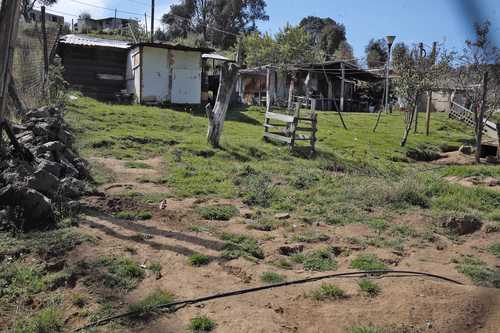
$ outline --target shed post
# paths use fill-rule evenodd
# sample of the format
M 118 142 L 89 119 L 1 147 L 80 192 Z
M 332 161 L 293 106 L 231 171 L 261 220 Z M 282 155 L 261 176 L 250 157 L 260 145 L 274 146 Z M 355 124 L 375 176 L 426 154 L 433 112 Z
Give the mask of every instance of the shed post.
M 292 107 L 293 99 L 295 88 L 295 81 L 293 77 L 291 77 L 290 86 L 289 85 L 288 102 L 288 109 L 290 110 Z
M 332 110 L 332 101 L 334 97 L 334 93 L 333 84 L 331 81 L 332 80 L 327 80 L 328 88 L 328 100 L 327 107 L 329 111 Z
M 273 94 L 272 89 L 274 89 L 274 84 L 273 80 L 274 76 L 272 72 L 271 68 L 267 68 L 266 83 L 266 94 L 267 112 L 270 112 L 271 110 L 272 105 L 273 101 Z
M 343 62 L 341 64 L 341 87 L 340 106 L 340 111 L 343 112 L 344 112 L 344 108 L 345 82 L 345 66 Z
M 154 23 L 155 17 L 154 19 L 155 7 L 155 0 L 151 0 L 151 23 L 150 27 L 151 31 L 151 43 L 154 43 Z

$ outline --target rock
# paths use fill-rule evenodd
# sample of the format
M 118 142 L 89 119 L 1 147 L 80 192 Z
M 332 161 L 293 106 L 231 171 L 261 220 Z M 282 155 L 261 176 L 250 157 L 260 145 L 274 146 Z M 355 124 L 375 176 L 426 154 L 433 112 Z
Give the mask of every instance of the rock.
M 288 213 L 278 213 L 274 215 L 274 218 L 279 220 L 283 220 L 288 219 L 290 218 L 290 214 Z
M 45 195 L 53 197 L 58 192 L 60 187 L 60 183 L 59 179 L 52 174 L 47 171 L 41 169 L 36 171 L 33 175 L 28 178 L 27 183 L 28 186 L 44 194 Z
M 79 176 L 79 172 L 70 162 L 63 158 L 63 159 L 60 160 L 60 162 L 63 167 L 63 169 L 62 174 L 66 177 L 71 177 L 78 178 Z
M 38 168 L 39 170 L 43 170 L 50 173 L 56 177 L 60 177 L 61 175 L 62 168 L 63 168 L 61 164 L 45 159 L 43 159 L 43 158 L 39 160 L 39 164 Z
M 27 127 L 22 125 L 16 124 L 11 124 L 11 127 L 13 131 L 16 136 L 21 133 L 27 131 Z
M 493 187 L 500 186 L 500 181 L 496 179 L 493 179 L 489 181 L 488 184 L 489 187 Z
M 449 217 L 446 221 L 442 223 L 442 227 L 446 228 L 456 234 L 460 235 L 464 235 L 473 233 L 478 230 L 482 228 L 482 223 L 479 218 L 469 215 L 465 215 L 462 217 Z
M 279 247 L 279 249 L 278 250 L 281 255 L 289 256 L 300 253 L 303 251 L 304 247 L 302 244 L 297 244 L 295 245 L 283 246 Z
M 485 233 L 493 233 L 500 232 L 500 226 L 494 223 L 489 223 L 485 225 L 484 228 L 483 227 Z
M 76 199 L 86 192 L 86 185 L 82 182 L 76 179 L 71 177 L 68 177 L 61 180 L 61 193 L 65 196 L 72 199 Z
M 23 220 L 21 224 L 16 226 L 25 231 L 36 229 L 42 229 L 55 224 L 55 215 L 52 206 L 51 200 L 49 199 L 39 192 L 33 189 L 11 185 L 8 185 L 0 190 L 0 205 L 13 206 L 19 207 L 22 211 Z
M 43 107 L 38 109 L 37 109 L 27 112 L 25 116 L 27 118 L 48 118 L 52 116 L 51 111 L 50 113 L 49 108 Z
M 65 145 L 64 145 L 59 141 L 50 141 L 38 147 L 37 151 L 37 155 L 42 154 L 46 152 L 50 152 L 58 154 L 62 153 L 65 149 Z
M 71 146 L 73 144 L 74 140 L 74 136 L 69 131 L 64 129 L 60 129 L 58 134 L 57 137 L 59 140 L 67 146 Z
M 468 145 L 462 145 L 459 149 L 458 151 L 463 154 L 468 155 L 472 154 L 473 152 L 473 147 Z

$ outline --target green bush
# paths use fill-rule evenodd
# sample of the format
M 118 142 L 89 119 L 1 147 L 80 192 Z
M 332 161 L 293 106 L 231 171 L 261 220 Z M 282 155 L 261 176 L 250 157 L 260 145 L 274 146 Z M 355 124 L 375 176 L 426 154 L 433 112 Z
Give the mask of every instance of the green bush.
M 318 301 L 331 300 L 335 300 L 345 298 L 347 298 L 345 291 L 338 287 L 332 284 L 323 284 L 317 289 L 311 292 L 310 297 Z
M 135 303 L 129 304 L 129 311 L 134 313 L 133 318 L 143 318 L 149 316 L 153 314 L 157 306 L 171 303 L 175 300 L 173 294 L 165 290 L 157 289 L 151 293 L 141 301 Z
M 493 255 L 500 258 L 500 242 L 499 242 L 490 246 L 488 249 Z
M 263 272 L 260 278 L 262 282 L 272 284 L 280 283 L 284 281 L 285 281 L 285 277 L 283 275 L 273 272 Z
M 239 215 L 239 209 L 232 205 L 216 205 L 212 206 L 203 207 L 199 208 L 198 211 L 201 217 L 207 220 L 213 220 L 228 221 L 233 217 Z
M 277 200 L 279 195 L 278 189 L 272 182 L 270 177 L 265 175 L 251 175 L 247 177 L 247 183 L 246 190 L 244 193 L 244 203 L 253 206 L 259 206 L 267 208 L 271 206 L 273 202 Z
M 387 266 L 374 254 L 368 253 L 364 253 L 366 254 L 361 254 L 356 257 L 358 258 L 353 259 L 350 267 L 356 269 L 363 271 L 378 270 L 386 270 Z
M 193 254 L 188 257 L 188 261 L 191 266 L 199 267 L 201 266 L 208 265 L 210 261 L 210 258 L 206 255 L 198 253 L 194 253 L 196 254 Z
M 337 269 L 337 265 L 336 261 L 332 258 L 332 254 L 327 250 L 317 250 L 308 254 L 297 254 L 292 257 L 294 261 L 299 262 L 297 263 L 302 263 L 305 270 L 314 271 L 328 271 Z
M 246 257 L 253 257 L 259 259 L 264 259 L 264 253 L 257 243 L 255 239 L 248 236 L 234 234 L 224 233 L 221 238 L 225 243 L 223 252 L 223 256 L 227 259 L 235 259 L 241 256 Z
M 19 321 L 14 331 L 16 333 L 54 333 L 63 332 L 63 327 L 64 323 L 63 319 L 61 315 L 62 311 L 54 307 L 47 307 L 39 312 L 31 318 L 27 319 L 23 321 Z
M 347 333 L 387 333 L 387 332 L 381 329 L 369 326 L 357 326 L 348 330 Z
M 366 295 L 370 297 L 374 297 L 380 294 L 381 290 L 380 286 L 374 282 L 371 281 L 366 279 L 363 279 L 358 282 L 358 285 L 361 291 Z
M 500 270 L 498 269 L 495 270 L 488 268 L 484 262 L 474 257 L 469 255 L 464 257 L 460 260 L 458 260 L 458 264 L 456 267 L 457 271 L 469 277 L 473 282 L 475 284 L 480 286 L 500 288 Z
M 199 316 L 191 319 L 190 323 L 188 327 L 189 330 L 194 333 L 198 333 L 209 332 L 213 331 L 216 325 L 214 321 L 210 319 L 206 316 Z
M 146 211 L 121 211 L 114 214 L 115 217 L 120 219 L 129 220 L 147 220 L 151 219 L 153 216 L 152 212 Z

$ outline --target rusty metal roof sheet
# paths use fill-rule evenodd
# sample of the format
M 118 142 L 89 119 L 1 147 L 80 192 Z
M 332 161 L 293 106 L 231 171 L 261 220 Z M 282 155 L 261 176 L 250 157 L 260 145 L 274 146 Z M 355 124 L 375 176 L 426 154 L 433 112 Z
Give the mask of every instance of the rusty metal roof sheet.
M 115 40 L 111 40 L 94 37 L 86 35 L 77 34 L 70 34 L 61 37 L 60 42 L 61 44 L 65 44 L 81 46 L 88 47 L 104 47 L 125 49 L 129 49 L 131 46 L 129 42 L 125 41 Z

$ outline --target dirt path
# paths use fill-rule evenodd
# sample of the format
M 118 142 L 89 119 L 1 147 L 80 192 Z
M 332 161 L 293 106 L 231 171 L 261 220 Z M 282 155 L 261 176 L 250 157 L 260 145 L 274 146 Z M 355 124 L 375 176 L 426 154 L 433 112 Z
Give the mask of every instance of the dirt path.
M 74 254 L 73 261 L 94 259 L 104 255 L 125 255 L 146 266 L 153 262 L 162 264 L 161 278 L 151 273 L 129 294 L 119 294 L 124 304 L 140 300 L 156 288 L 172 291 L 179 300 L 261 285 L 260 274 L 268 271 L 279 272 L 289 280 L 324 274 L 295 269 L 287 270 L 276 268 L 271 262 L 279 258 L 277 248 L 290 242 L 280 229 L 269 232 L 250 230 L 246 227 L 244 213 L 252 210 L 240 202 L 233 200 L 202 201 L 195 199 L 166 199 L 166 206 L 161 209 L 158 203 L 139 203 L 129 198 L 117 199 L 116 195 L 128 191 L 144 193 L 168 193 L 169 189 L 163 185 L 140 182 L 141 177 L 161 177 L 161 158 L 142 161 L 152 167 L 147 169 L 127 168 L 122 160 L 98 159 L 115 173 L 115 182 L 100 186 L 107 196 L 86 198 L 84 202 L 93 207 L 83 218 L 81 229 L 98 240 L 96 244 L 81 245 Z M 374 299 L 360 294 L 356 279 L 345 279 L 332 281 L 347 292 L 348 298 L 334 301 L 315 301 L 307 296 L 322 283 L 315 283 L 288 287 L 228 298 L 184 308 L 173 314 L 165 314 L 152 321 L 131 326 L 116 328 L 116 332 L 184 332 L 190 319 L 197 315 L 206 315 L 217 322 L 216 332 L 224 333 L 243 332 L 321 332 L 342 333 L 354 325 L 397 326 L 404 332 L 497 332 L 500 325 L 500 290 L 475 287 L 450 264 L 450 258 L 476 247 L 482 248 L 493 236 L 481 232 L 469 237 L 462 245 L 445 241 L 445 248 L 413 246 L 401 256 L 388 249 L 370 248 L 370 252 L 375 253 L 390 263 L 390 267 L 431 272 L 463 281 L 468 285 L 462 286 L 418 277 L 396 278 L 383 278 L 376 281 L 382 287 L 382 294 Z M 264 260 L 251 261 L 242 258 L 229 261 L 222 259 L 223 243 L 215 234 L 226 231 L 252 235 L 257 238 L 266 255 Z M 337 229 L 334 235 L 326 224 L 317 226 L 318 231 L 331 234 L 330 240 L 320 244 L 304 244 L 308 250 L 327 245 L 350 246 L 346 238 L 373 233 L 364 225 L 351 224 Z M 202 220 L 196 212 L 198 206 L 216 202 L 231 203 L 240 209 L 241 215 L 227 222 Z M 147 209 L 153 213 L 152 219 L 145 221 L 128 221 L 115 218 L 112 212 L 123 209 Z M 351 250 L 338 258 L 338 272 L 349 271 L 350 259 L 364 249 L 351 246 Z M 195 267 L 188 265 L 188 256 L 194 253 L 204 253 L 212 260 L 207 266 Z M 418 227 L 427 221 L 416 213 L 407 217 L 403 222 Z M 72 326 L 80 326 L 84 321 L 75 317 L 71 321 Z M 104 332 L 113 331 L 109 326 L 98 330 Z M 490 258 L 489 263 L 495 266 L 495 258 Z

